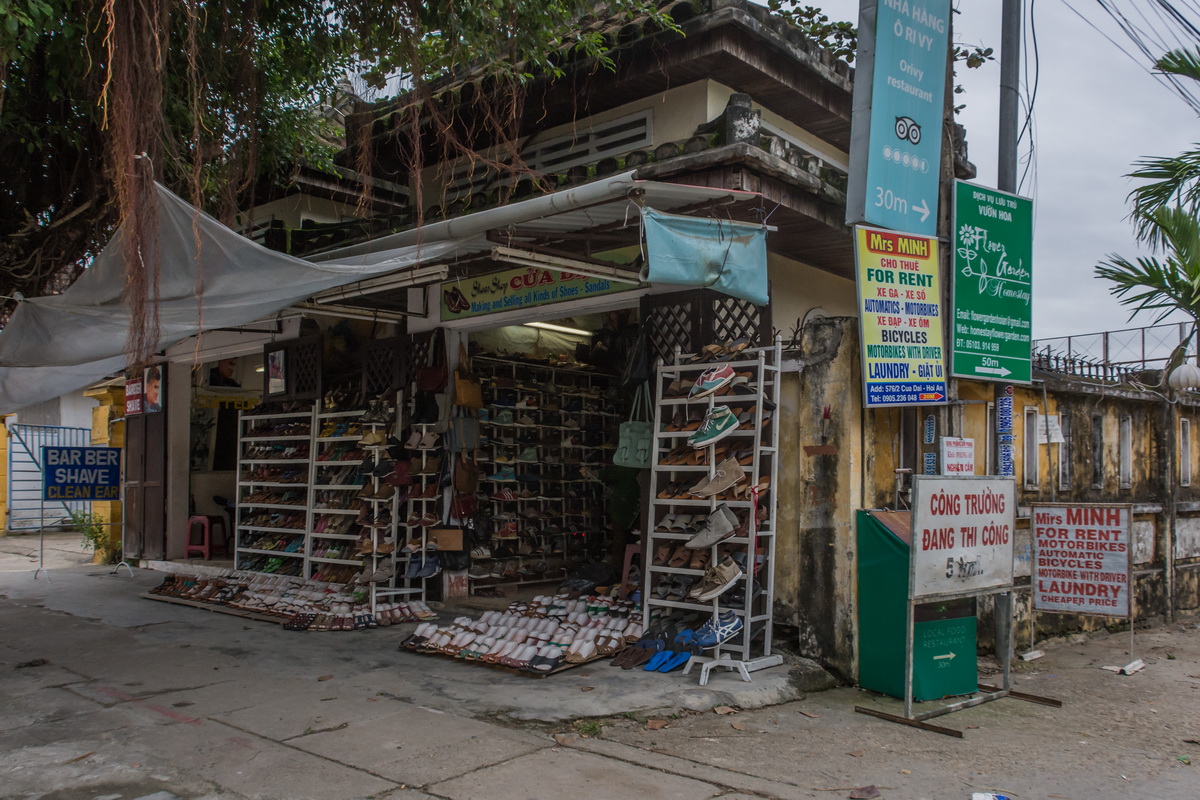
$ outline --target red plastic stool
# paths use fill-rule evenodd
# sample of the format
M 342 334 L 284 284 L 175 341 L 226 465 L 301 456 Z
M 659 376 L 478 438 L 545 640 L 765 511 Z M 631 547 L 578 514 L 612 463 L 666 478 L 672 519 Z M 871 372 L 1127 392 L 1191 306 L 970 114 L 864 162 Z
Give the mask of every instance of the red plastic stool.
M 210 560 L 214 549 L 213 534 L 213 528 L 219 526 L 221 530 L 220 549 L 228 555 L 227 534 L 225 519 L 221 516 L 195 515 L 188 518 L 187 526 L 187 543 L 185 547 L 185 558 L 189 557 L 194 553 L 199 553 L 206 560 Z M 201 539 L 199 543 L 192 544 L 193 533 L 197 525 L 201 530 Z

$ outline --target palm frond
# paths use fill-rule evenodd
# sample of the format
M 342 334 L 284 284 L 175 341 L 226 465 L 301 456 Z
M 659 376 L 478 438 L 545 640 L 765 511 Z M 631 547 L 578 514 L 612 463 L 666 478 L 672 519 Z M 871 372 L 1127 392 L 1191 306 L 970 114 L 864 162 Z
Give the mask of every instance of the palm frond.
M 1114 254 L 1095 268 L 1095 275 L 1114 284 L 1108 289 L 1121 304 L 1132 307 L 1130 319 L 1142 312 L 1156 313 L 1154 323 L 1160 322 L 1174 310 L 1181 310 L 1200 320 L 1200 222 L 1193 213 L 1178 205 L 1158 209 L 1146 215 L 1147 222 L 1154 226 L 1156 239 L 1160 242 L 1165 258 L 1141 257 L 1133 260 Z
M 1155 68 L 1164 73 L 1185 77 L 1200 81 L 1200 49 L 1194 48 L 1182 48 L 1170 51 L 1156 62 Z
M 1128 197 L 1133 206 L 1131 216 L 1134 220 L 1137 237 L 1158 249 L 1163 243 L 1157 234 L 1161 233 L 1152 218 L 1153 212 L 1173 204 L 1185 206 L 1193 213 L 1200 211 L 1200 144 L 1195 144 L 1193 150 L 1186 151 L 1176 156 L 1144 158 L 1134 163 L 1136 168 L 1128 177 L 1152 181 L 1131 191 Z

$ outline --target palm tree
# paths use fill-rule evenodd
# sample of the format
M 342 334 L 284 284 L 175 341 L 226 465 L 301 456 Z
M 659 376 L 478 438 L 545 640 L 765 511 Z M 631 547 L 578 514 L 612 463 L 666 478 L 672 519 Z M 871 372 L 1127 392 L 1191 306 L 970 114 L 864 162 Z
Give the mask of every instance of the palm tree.
M 1200 322 L 1200 223 L 1193 208 L 1176 205 L 1162 206 L 1146 212 L 1135 212 L 1140 223 L 1154 231 L 1153 237 L 1146 237 L 1160 254 L 1130 259 L 1115 254 L 1095 268 L 1095 276 L 1113 282 L 1110 291 L 1122 305 L 1133 306 L 1131 316 L 1144 312 L 1157 313 L 1153 324 L 1161 321 L 1174 311 L 1183 311 L 1193 319 L 1192 330 L 1172 353 L 1163 372 L 1164 380 L 1182 363 Z
M 1174 204 L 1181 206 L 1194 214 L 1200 212 L 1200 144 L 1195 144 L 1192 149 L 1174 156 L 1145 158 L 1134 163 L 1137 169 L 1127 176 L 1152 181 L 1133 190 L 1128 196 L 1133 206 L 1132 216 L 1138 238 L 1155 247 L 1163 244 L 1160 230 L 1153 220 L 1152 212 Z M 1200 82 L 1200 48 L 1172 50 L 1157 61 L 1154 67 L 1164 73 Z

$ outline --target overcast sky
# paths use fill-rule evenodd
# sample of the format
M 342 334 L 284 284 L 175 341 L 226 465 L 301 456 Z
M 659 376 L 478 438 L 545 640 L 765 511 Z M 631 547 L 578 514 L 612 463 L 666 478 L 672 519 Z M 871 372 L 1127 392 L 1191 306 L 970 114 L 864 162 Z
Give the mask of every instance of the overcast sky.
M 1176 154 L 1200 139 L 1200 123 L 1187 105 L 1073 12 L 1068 2 L 1129 52 L 1137 52 L 1094 0 L 1033 0 L 1040 55 L 1040 78 L 1034 113 L 1036 162 L 1020 193 L 1035 198 L 1034 336 L 1044 338 L 1148 325 L 1153 318 L 1142 315 L 1129 323 L 1127 310 L 1108 294 L 1105 283 L 1093 278 L 1093 267 L 1111 252 L 1132 257 L 1145 251 L 1134 242 L 1125 198 L 1134 183 L 1123 177 L 1140 156 Z M 956 104 L 967 104 L 958 121 L 967 127 L 970 159 L 979 167 L 978 182 L 992 186 L 996 184 L 999 61 L 975 70 L 960 69 L 960 80 L 967 92 L 956 96 Z M 954 41 L 993 47 L 999 57 L 1001 0 L 956 0 Z M 834 19 L 857 21 L 858 0 L 812 0 Z M 1022 140 L 1023 155 L 1029 146 Z

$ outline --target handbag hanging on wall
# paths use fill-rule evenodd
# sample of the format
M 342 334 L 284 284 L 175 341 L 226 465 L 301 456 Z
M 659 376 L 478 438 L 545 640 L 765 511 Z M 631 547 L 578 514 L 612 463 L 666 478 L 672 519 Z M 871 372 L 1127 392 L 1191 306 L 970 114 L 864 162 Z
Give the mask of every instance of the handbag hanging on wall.
M 462 408 L 471 409 L 479 409 L 484 406 L 481 385 L 473 371 L 468 353 L 464 346 L 460 343 L 458 365 L 455 371 L 454 386 L 454 404 Z
M 445 334 L 442 328 L 438 328 L 433 331 L 428 363 L 417 371 L 415 380 L 417 391 L 431 393 L 439 393 L 445 391 L 448 379 L 445 346 Z
M 647 468 L 651 465 L 654 439 L 653 423 L 649 420 L 651 403 L 647 384 L 642 384 L 636 392 L 629 419 L 620 425 L 618 445 L 612 461 L 615 465 L 639 469 Z

